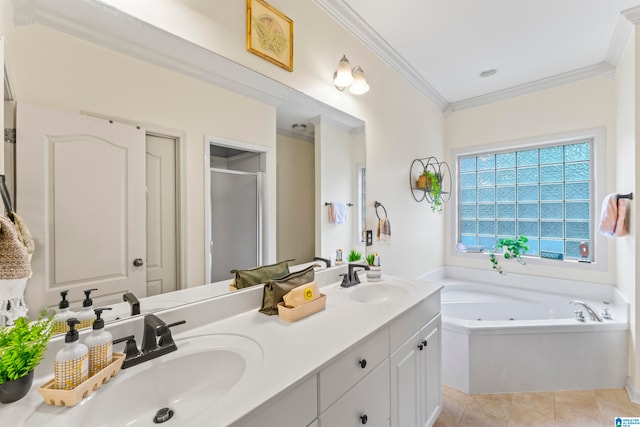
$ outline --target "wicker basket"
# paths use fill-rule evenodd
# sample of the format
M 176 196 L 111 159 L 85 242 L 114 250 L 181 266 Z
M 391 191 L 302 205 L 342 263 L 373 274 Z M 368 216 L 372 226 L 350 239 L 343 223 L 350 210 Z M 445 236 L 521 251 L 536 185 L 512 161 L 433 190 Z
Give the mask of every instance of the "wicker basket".
M 84 382 L 72 390 L 65 390 L 55 389 L 55 379 L 50 380 L 37 389 L 42 396 L 45 402 L 50 405 L 61 406 L 74 406 L 108 381 L 119 372 L 125 357 L 125 353 L 113 353 L 113 359 L 111 363 Z

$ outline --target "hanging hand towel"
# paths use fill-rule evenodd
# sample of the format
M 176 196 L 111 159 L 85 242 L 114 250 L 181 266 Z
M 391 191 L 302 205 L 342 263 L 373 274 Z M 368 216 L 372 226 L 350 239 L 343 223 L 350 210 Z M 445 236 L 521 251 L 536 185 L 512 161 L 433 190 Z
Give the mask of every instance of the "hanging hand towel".
M 602 208 L 601 218 L 598 230 L 600 233 L 608 237 L 619 237 L 627 235 L 625 222 L 626 212 L 626 199 L 619 199 L 617 193 L 607 195 L 603 201 Z
M 334 205 L 333 203 L 329 203 L 328 206 L 328 217 L 329 223 L 333 223 L 332 224 L 336 223 L 336 219 Z
M 378 231 L 377 235 L 378 241 L 382 244 L 390 245 L 391 231 L 390 222 L 388 218 L 379 219 L 378 224 Z
M 346 222 L 347 216 L 347 208 L 346 203 L 333 203 L 333 210 L 335 214 L 335 223 L 337 224 L 341 224 Z

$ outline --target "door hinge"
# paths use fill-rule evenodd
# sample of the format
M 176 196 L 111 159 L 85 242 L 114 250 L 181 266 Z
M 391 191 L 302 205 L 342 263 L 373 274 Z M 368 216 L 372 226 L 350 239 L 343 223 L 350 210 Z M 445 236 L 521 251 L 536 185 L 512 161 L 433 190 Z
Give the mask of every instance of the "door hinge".
M 16 143 L 16 129 L 14 128 L 5 128 L 4 131 L 4 141 L 8 143 Z

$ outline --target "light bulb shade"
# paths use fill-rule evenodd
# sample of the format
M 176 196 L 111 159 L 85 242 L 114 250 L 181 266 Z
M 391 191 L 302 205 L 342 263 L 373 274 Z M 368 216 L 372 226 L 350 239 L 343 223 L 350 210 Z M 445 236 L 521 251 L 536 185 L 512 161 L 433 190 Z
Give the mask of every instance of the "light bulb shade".
M 358 95 L 363 94 L 369 91 L 369 86 L 366 80 L 365 75 L 363 69 L 358 65 L 353 71 L 352 75 L 353 75 L 354 80 L 352 84 L 349 89 L 350 93 Z
M 353 78 L 351 67 L 348 60 L 344 54 L 342 58 L 339 62 L 338 67 L 334 74 L 334 85 L 340 90 L 344 90 L 344 88 L 350 86 L 354 81 L 354 76 Z

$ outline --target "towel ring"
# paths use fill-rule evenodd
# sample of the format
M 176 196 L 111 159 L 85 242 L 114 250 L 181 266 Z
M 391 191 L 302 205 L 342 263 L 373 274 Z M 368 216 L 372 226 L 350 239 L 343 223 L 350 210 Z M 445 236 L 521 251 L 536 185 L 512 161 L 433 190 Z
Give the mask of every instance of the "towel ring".
M 385 208 L 380 202 L 376 201 L 375 200 L 374 205 L 375 210 L 377 218 L 380 220 L 382 219 L 378 213 L 378 208 L 381 207 L 384 211 L 385 219 L 388 217 L 387 212 Z

